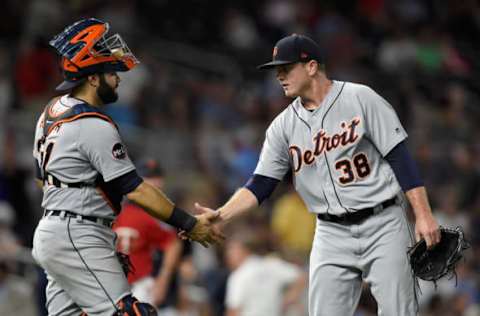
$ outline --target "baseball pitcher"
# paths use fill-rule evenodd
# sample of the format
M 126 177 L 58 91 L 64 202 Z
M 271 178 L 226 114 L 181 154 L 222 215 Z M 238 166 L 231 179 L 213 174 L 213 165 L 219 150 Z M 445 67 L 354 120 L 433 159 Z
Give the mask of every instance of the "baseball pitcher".
M 293 102 L 275 118 L 268 128 L 258 164 L 251 179 L 218 210 L 220 226 L 259 204 L 271 194 L 278 182 L 282 180 L 289 169 L 293 172 L 294 185 L 310 211 L 317 215 L 316 231 L 310 257 L 309 286 L 309 312 L 311 316 L 353 315 L 360 297 L 362 280 L 368 283 L 378 304 L 378 315 L 396 315 L 409 316 L 417 314 L 415 284 L 406 251 L 413 242 L 405 212 L 402 189 L 412 206 L 416 217 L 415 234 L 417 239 L 424 238 L 429 248 L 440 241 L 439 227 L 431 212 L 426 192 L 405 143 L 407 135 L 391 105 L 369 87 L 360 84 L 330 80 L 327 76 L 318 45 L 308 37 L 294 34 L 278 41 L 273 51 L 273 60 L 259 68 L 275 68 L 277 78 L 287 97 L 293 98 Z M 197 204 L 199 210 L 207 212 L 212 210 Z

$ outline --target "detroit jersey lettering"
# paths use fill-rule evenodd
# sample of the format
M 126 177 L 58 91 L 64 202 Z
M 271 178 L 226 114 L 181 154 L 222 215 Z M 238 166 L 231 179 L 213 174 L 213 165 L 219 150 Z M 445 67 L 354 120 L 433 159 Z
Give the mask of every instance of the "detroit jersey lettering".
M 313 163 L 316 157 L 320 155 L 325 151 L 329 152 L 339 146 L 345 146 L 356 141 L 359 137 L 355 132 L 355 127 L 359 124 L 360 120 L 356 118 L 351 121 L 351 122 L 346 129 L 347 125 L 344 121 L 340 124 L 343 130 L 341 134 L 335 134 L 332 136 L 328 136 L 324 130 L 319 131 L 313 139 L 315 146 L 314 145 L 315 150 L 305 150 L 304 152 L 298 147 L 294 145 L 290 146 L 289 150 L 293 160 L 293 165 L 292 167 L 294 172 L 298 172 L 304 163 L 308 165 Z
M 400 191 L 400 187 L 389 164 L 383 157 L 399 143 L 405 139 L 407 135 L 391 105 L 370 88 L 364 85 L 347 82 L 333 81 L 332 87 L 324 99 L 320 107 L 313 111 L 306 110 L 302 105 L 300 98 L 295 99 L 271 124 L 266 133 L 266 137 L 255 173 L 281 180 L 289 169 L 293 170 L 295 188 L 305 201 L 311 212 L 322 213 L 341 214 L 375 206 L 393 197 Z

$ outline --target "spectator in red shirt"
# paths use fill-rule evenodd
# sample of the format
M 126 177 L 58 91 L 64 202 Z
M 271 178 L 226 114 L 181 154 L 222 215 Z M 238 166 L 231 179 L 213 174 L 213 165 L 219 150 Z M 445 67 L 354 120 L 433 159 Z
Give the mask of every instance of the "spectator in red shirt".
M 55 82 L 59 80 L 59 73 L 57 63 L 57 58 L 50 48 L 45 44 L 49 42 L 42 37 L 37 37 L 31 42 L 26 40 L 21 43 L 14 67 L 15 73 L 15 82 L 18 94 L 23 105 L 36 104 L 39 98 L 45 97 L 53 89 Z
M 176 238 L 176 232 L 174 228 L 162 222 L 155 219 L 145 212 L 138 206 L 127 202 L 124 206 L 113 227 L 118 236 L 117 247 L 119 251 L 128 255 L 133 266 L 133 271 L 129 273 L 128 280 L 132 287 L 132 294 L 141 301 L 147 302 L 158 307 L 164 300 L 166 296 L 172 276 L 175 273 L 176 267 L 182 252 L 182 242 Z M 163 173 L 157 162 L 153 160 L 147 160 L 144 164 L 139 167 L 138 171 L 145 181 L 163 190 Z M 153 256 L 158 249 L 164 252 L 162 264 L 157 275 L 154 275 L 153 262 Z

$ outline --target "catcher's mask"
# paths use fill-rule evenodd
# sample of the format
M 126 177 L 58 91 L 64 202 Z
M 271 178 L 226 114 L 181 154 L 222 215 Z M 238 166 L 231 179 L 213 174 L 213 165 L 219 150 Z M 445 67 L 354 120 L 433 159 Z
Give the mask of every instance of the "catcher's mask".
M 49 43 L 62 57 L 61 66 L 65 81 L 55 88 L 58 91 L 68 90 L 82 83 L 88 75 L 98 73 L 127 71 L 135 67 L 139 62 L 130 50 L 121 36 L 117 34 L 107 37 L 109 29 L 109 24 L 98 19 L 92 18 L 88 18 L 77 22 L 65 28 L 64 31 L 54 37 Z

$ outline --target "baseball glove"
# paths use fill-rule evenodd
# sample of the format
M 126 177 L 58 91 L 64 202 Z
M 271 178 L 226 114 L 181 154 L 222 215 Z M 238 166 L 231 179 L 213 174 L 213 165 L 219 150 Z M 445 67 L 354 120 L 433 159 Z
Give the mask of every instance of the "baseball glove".
M 426 243 L 424 239 L 416 243 L 408 252 L 411 267 L 415 276 L 427 281 L 433 281 L 434 283 L 445 275 L 451 276 L 456 275 L 455 272 L 456 265 L 463 256 L 463 252 L 470 247 L 469 243 L 465 240 L 463 231 L 460 226 L 455 229 L 449 229 L 441 227 L 440 229 L 441 235 L 441 241 L 431 249 L 427 249 Z

